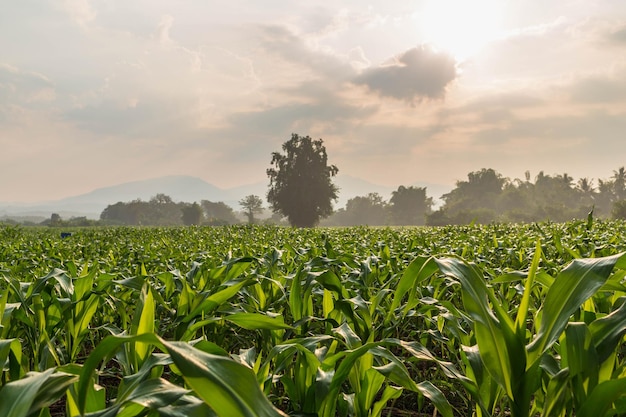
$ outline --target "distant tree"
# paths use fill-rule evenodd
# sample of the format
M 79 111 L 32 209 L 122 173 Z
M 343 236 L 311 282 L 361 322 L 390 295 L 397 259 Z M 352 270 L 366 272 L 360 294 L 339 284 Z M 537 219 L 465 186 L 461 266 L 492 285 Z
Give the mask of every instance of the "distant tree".
M 170 197 L 163 194 L 158 194 L 146 202 L 139 199 L 128 202 L 119 202 L 113 205 L 107 206 L 100 215 L 100 219 L 107 224 L 134 225 L 154 225 L 158 226 L 177 225 L 182 225 L 181 208 L 187 203 L 174 203 Z
M 281 146 L 284 153 L 276 152 L 272 153 L 271 167 L 267 171 L 270 182 L 267 198 L 272 210 L 285 216 L 293 227 L 313 227 L 319 222 L 320 218 L 326 217 L 332 213 L 332 202 L 337 199 L 338 189 L 330 179 L 338 173 L 338 168 L 334 165 L 328 165 L 326 148 L 324 147 L 322 139 L 313 140 L 308 136 L 303 137 L 293 133 L 291 139 Z
M 611 213 L 612 209 L 612 204 L 615 199 L 614 192 L 614 186 L 612 180 L 608 180 L 598 179 L 598 188 L 597 193 L 595 197 L 595 213 L 608 217 Z
M 612 212 L 612 217 L 615 219 L 619 219 L 626 220 L 626 200 L 618 200 L 620 201 L 616 201 L 613 205 Z
M 135 200 L 129 203 L 119 202 L 107 206 L 100 215 L 100 219 L 104 224 L 125 225 L 136 225 L 141 224 L 141 213 L 140 206 L 147 204 L 139 200 Z
M 248 224 L 255 224 L 255 219 L 254 215 L 257 213 L 262 213 L 263 209 L 263 203 L 262 199 L 258 196 L 254 195 L 248 195 L 239 201 L 240 206 L 244 209 L 244 212 L 248 219 Z
M 425 224 L 427 215 L 432 211 L 433 199 L 427 196 L 425 187 L 416 187 L 412 186 L 408 187 L 403 186 L 399 186 L 397 190 L 392 192 L 392 196 L 389 202 L 390 206 L 391 217 L 394 224 L 399 225 L 421 225 Z
M 483 169 L 469 173 L 467 181 L 457 181 L 456 188 L 448 193 L 443 195 L 444 205 L 441 209 L 446 215 L 438 214 L 437 219 L 448 219 L 455 224 L 462 224 L 474 221 L 482 223 L 487 223 L 496 220 L 498 205 L 505 185 L 509 182 L 493 169 Z
M 263 221 L 263 224 L 268 225 L 287 225 L 287 224 L 284 220 L 283 216 L 279 213 L 272 213 L 272 215 L 268 218 Z
M 532 196 L 535 207 L 533 214 L 534 220 L 566 221 L 578 217 L 586 217 L 593 203 L 583 206 L 580 192 L 574 185 L 573 178 L 566 174 L 551 176 L 540 172 L 536 179 Z
M 171 197 L 162 193 L 159 193 L 152 197 L 149 201 L 144 214 L 144 224 L 157 225 L 163 226 L 170 225 L 178 225 L 182 224 L 181 211 L 181 206 L 173 201 Z
M 497 198 L 500 195 L 507 180 L 493 169 L 482 169 L 482 170 L 469 173 L 467 181 L 457 181 L 456 188 L 442 197 L 448 209 L 452 211 L 463 211 L 481 208 L 495 209 Z
M 194 203 L 189 205 L 185 205 L 181 208 L 182 214 L 182 220 L 185 225 L 198 225 L 202 223 L 203 217 L 203 212 L 202 208 L 198 203 L 194 202 Z
M 621 200 L 626 199 L 626 171 L 625 167 L 621 167 L 617 170 L 613 170 L 613 178 L 612 176 L 613 182 L 614 192 L 617 200 Z
M 61 216 L 57 213 L 52 213 L 51 216 L 50 220 L 50 224 L 51 226 L 55 226 L 60 224 L 62 220 Z
M 163 193 L 157 193 L 156 195 L 152 197 L 149 201 L 149 203 L 154 204 L 161 204 L 165 205 L 174 203 L 171 197 Z
M 202 200 L 200 204 L 204 212 L 204 216 L 208 224 L 212 225 L 229 224 L 235 224 L 239 222 L 232 208 L 223 202 L 213 202 L 206 200 Z
M 387 204 L 378 193 L 370 193 L 365 196 L 359 196 L 352 198 L 347 201 L 345 209 L 341 215 L 341 225 L 347 226 L 362 225 L 383 225 L 387 223 Z
M 578 181 L 576 186 L 578 190 L 580 190 L 582 193 L 591 195 L 595 193 L 595 188 L 593 185 L 593 179 L 591 179 L 584 177 L 586 178 L 580 178 Z

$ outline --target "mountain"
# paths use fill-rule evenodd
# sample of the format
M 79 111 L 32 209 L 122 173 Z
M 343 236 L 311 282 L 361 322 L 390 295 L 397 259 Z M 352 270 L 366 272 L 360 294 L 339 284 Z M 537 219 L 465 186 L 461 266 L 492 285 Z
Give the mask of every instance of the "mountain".
M 186 201 L 191 202 L 203 200 L 222 201 L 229 199 L 230 195 L 227 191 L 210 184 L 199 178 L 188 176 L 167 176 L 163 177 L 129 182 L 107 187 L 99 188 L 88 193 L 69 197 L 58 200 L 41 203 L 25 204 L 13 203 L 9 205 L 0 203 L 0 216 L 9 216 L 17 214 L 24 215 L 50 217 L 51 213 L 58 213 L 64 218 L 80 216 L 97 219 L 107 206 L 119 202 L 126 202 L 138 199 L 146 201 L 158 194 L 165 194 L 169 196 L 175 201 Z
M 100 188 L 86 194 L 66 198 L 58 201 L 56 205 L 63 206 L 82 207 L 95 206 L 105 208 L 107 205 L 139 199 L 146 201 L 158 194 L 166 194 L 175 201 L 193 202 L 202 200 L 221 201 L 226 196 L 227 192 L 197 177 L 185 176 L 167 176 L 158 178 L 130 182 L 108 187 Z
M 5 217 L 25 216 L 49 218 L 52 213 L 58 213 L 63 218 L 82 216 L 95 219 L 99 218 L 101 212 L 109 205 L 119 202 L 127 202 L 138 199 L 146 201 L 158 194 L 163 194 L 167 195 L 177 202 L 198 202 L 202 200 L 221 201 L 229 205 L 235 210 L 239 210 L 239 200 L 248 195 L 252 194 L 257 195 L 265 199 L 269 183 L 263 181 L 227 189 L 222 189 L 199 178 L 190 176 L 166 176 L 146 180 L 134 181 L 96 189 L 88 193 L 69 197 L 54 201 L 34 204 L 6 203 L 0 203 L 0 218 Z M 372 192 L 378 192 L 386 201 L 390 198 L 393 191 L 398 188 L 375 184 L 352 176 L 339 174 L 334 180 L 339 189 L 339 200 L 333 205 L 337 208 L 345 207 L 346 202 L 351 198 L 365 195 Z M 435 184 L 420 184 L 411 185 L 426 186 L 428 195 L 434 197 L 436 203 L 439 196 L 444 193 L 450 191 L 451 187 Z

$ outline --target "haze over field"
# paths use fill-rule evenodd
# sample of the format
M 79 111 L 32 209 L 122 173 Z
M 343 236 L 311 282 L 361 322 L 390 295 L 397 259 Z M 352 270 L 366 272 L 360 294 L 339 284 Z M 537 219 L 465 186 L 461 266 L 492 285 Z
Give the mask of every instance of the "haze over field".
M 489 167 L 510 178 L 523 177 L 524 172 L 567 173 L 574 177 L 606 178 L 625 163 L 626 105 L 626 1 L 555 0 L 551 1 L 503 0 L 337 1 L 333 2 L 232 0 L 228 2 L 143 0 L 23 0 L 4 2 L 0 17 L 0 201 L 38 201 L 58 199 L 125 182 L 174 175 L 195 176 L 224 189 L 265 181 L 272 154 L 294 133 L 324 139 L 330 160 L 343 174 L 388 187 L 420 183 L 452 185 L 472 171 Z

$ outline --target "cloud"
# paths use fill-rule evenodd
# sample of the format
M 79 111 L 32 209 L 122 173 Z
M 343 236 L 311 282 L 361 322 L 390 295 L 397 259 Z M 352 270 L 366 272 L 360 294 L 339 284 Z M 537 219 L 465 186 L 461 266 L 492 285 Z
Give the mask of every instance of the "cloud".
M 56 96 L 54 83 L 45 76 L 37 72 L 23 70 L 17 67 L 4 63 L 0 63 L 0 106 L 5 105 L 35 105 L 38 103 L 48 103 L 54 100 Z
M 63 0 L 62 5 L 63 9 L 68 13 L 74 22 L 83 27 L 86 27 L 86 25 L 95 19 L 97 15 L 96 11 L 93 8 L 88 0 Z
M 260 34 L 260 44 L 264 51 L 283 60 L 283 62 L 270 62 L 279 73 L 292 77 L 297 76 L 301 79 L 311 75 L 324 78 L 331 82 L 335 81 L 344 82 L 354 75 L 354 71 L 347 56 L 342 56 L 331 49 L 320 45 L 315 35 L 309 36 L 299 34 L 284 25 L 264 25 L 259 28 Z M 310 71 L 306 74 L 303 70 Z
M 614 28 L 607 33 L 607 39 L 611 42 L 621 45 L 626 45 L 626 24 L 623 24 Z
M 161 21 L 158 27 L 158 37 L 161 43 L 165 44 L 169 44 L 173 42 L 170 36 L 170 31 L 173 24 L 174 19 L 171 15 L 166 15 L 161 18 Z
M 406 51 L 393 59 L 391 63 L 368 69 L 354 79 L 353 83 L 364 85 L 381 96 L 394 98 L 412 103 L 426 99 L 439 99 L 444 97 L 447 87 L 457 76 L 455 61 L 451 56 L 436 51 L 426 46 L 420 46 Z
M 620 102 L 626 103 L 626 79 L 623 77 L 626 76 L 626 71 L 622 71 L 619 77 L 608 74 L 601 75 L 601 74 L 584 77 L 572 82 L 567 89 L 572 100 L 588 103 L 601 103 L 608 104 Z

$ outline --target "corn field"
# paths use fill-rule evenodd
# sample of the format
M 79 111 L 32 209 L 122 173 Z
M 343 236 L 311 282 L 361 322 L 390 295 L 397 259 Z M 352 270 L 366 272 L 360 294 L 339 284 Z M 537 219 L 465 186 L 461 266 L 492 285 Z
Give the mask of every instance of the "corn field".
M 84 228 L 61 234 L 56 229 L 0 227 L 0 417 L 99 416 L 221 416 L 225 417 L 314 416 L 324 417 L 441 416 L 563 416 L 594 417 L 626 415 L 626 360 L 623 344 L 626 322 L 626 222 L 595 221 L 590 219 L 558 224 L 463 226 L 435 228 L 377 228 L 297 229 L 273 227 Z

